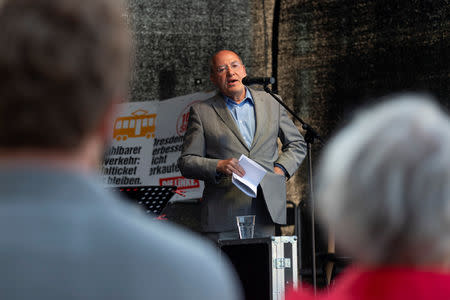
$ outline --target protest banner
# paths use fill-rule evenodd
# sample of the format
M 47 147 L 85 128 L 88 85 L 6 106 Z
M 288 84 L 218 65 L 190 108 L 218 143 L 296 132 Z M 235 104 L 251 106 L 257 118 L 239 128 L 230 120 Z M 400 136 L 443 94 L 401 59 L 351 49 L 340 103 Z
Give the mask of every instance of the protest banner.
M 119 112 L 114 122 L 112 133 L 113 140 L 105 155 L 101 173 L 105 184 L 110 187 L 175 185 L 183 195 L 175 194 L 170 201 L 179 201 L 197 198 L 201 197 L 204 185 L 202 181 L 184 178 L 179 171 L 177 164 L 177 160 L 180 154 L 189 116 L 189 109 L 192 104 L 198 101 L 202 101 L 213 96 L 214 92 L 206 93 L 202 92 L 160 101 L 132 102 L 120 105 Z

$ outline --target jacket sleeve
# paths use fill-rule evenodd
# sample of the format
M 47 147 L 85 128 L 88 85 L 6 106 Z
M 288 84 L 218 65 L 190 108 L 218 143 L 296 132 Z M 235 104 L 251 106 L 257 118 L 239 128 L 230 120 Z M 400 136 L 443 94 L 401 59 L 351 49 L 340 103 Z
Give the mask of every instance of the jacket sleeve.
M 279 129 L 278 136 L 280 139 L 282 145 L 281 149 L 281 153 L 275 163 L 282 165 L 291 177 L 295 173 L 298 168 L 306 155 L 306 144 L 304 139 L 297 128 L 289 117 L 285 108 L 280 105 L 280 110 Z
M 219 159 L 207 158 L 206 155 L 206 147 L 204 129 L 199 111 L 196 106 L 192 106 L 190 109 L 188 125 L 185 136 L 181 155 L 178 160 L 178 166 L 182 175 L 187 178 L 197 179 L 209 182 L 217 182 L 217 176 L 216 169 Z

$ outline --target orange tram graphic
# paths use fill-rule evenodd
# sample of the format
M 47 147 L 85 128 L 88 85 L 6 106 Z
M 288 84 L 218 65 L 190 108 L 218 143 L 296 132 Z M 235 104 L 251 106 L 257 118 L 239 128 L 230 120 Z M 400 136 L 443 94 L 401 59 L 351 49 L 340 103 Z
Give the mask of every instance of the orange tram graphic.
M 113 138 L 118 141 L 125 140 L 128 138 L 135 138 L 139 137 L 154 138 L 155 136 L 155 126 L 156 114 L 149 114 L 147 110 L 140 109 L 130 114 L 131 116 L 117 118 L 114 125 Z

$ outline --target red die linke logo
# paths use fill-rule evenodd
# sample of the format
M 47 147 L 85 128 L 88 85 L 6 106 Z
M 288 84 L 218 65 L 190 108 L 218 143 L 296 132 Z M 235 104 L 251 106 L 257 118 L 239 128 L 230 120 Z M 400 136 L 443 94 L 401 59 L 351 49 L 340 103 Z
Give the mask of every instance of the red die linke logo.
M 189 117 L 190 106 L 197 102 L 199 102 L 202 100 L 195 100 L 186 106 L 180 114 L 177 119 L 176 129 L 179 136 L 183 136 L 184 135 L 187 128 Z
M 185 189 L 199 188 L 200 186 L 199 180 L 195 179 L 188 179 L 184 177 L 180 176 L 179 177 L 161 178 L 159 180 L 160 185 L 162 186 L 166 185 L 175 186 L 180 190 Z

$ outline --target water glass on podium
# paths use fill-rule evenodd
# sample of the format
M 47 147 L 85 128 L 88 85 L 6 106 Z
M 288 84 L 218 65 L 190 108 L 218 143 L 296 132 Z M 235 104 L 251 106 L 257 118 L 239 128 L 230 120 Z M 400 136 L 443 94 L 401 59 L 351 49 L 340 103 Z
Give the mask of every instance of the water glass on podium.
M 255 220 L 255 215 L 247 215 L 245 216 L 237 216 L 236 219 L 239 232 L 239 235 L 240 239 L 249 239 L 253 238 L 254 234 Z

